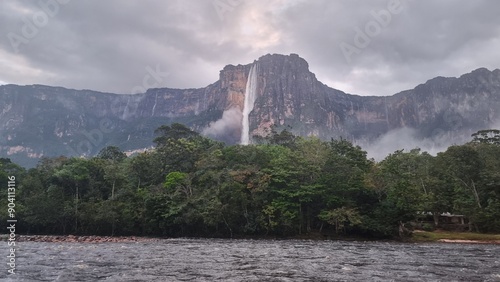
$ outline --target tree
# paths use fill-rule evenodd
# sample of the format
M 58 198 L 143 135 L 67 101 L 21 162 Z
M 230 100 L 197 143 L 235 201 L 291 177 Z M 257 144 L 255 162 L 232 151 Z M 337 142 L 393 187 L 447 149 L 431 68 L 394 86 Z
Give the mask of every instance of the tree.
M 478 227 L 474 222 L 484 205 L 483 193 L 481 185 L 481 172 L 484 168 L 484 162 L 480 157 L 477 151 L 472 146 L 466 145 L 461 146 L 451 146 L 444 152 L 437 154 L 437 164 L 440 168 L 442 174 L 441 179 L 449 178 L 454 193 L 453 198 L 453 212 L 468 216 L 470 225 L 478 229 Z
M 340 140 L 336 140 L 332 139 L 329 144 L 332 151 L 336 156 L 340 157 L 349 162 L 351 166 L 357 167 L 365 172 L 369 170 L 371 166 L 372 162 L 367 159 L 367 152 L 362 150 L 362 148 L 358 146 L 355 146 L 350 142 L 340 137 Z
M 124 160 L 127 157 L 125 153 L 115 146 L 107 146 L 100 151 L 97 156 L 98 158 L 120 162 Z
M 438 154 L 438 158 L 445 162 L 443 166 L 447 167 L 446 173 L 459 183 L 461 188 L 462 187 L 467 189 L 473 197 L 478 208 L 482 208 L 482 204 L 479 195 L 477 184 L 480 180 L 480 173 L 484 166 L 484 164 L 476 150 L 469 146 L 450 146 L 446 152 Z
M 157 147 L 161 147 L 167 145 L 169 140 L 174 140 L 185 139 L 190 140 L 199 136 L 199 133 L 194 131 L 182 124 L 174 123 L 170 125 L 163 125 L 156 129 L 155 134 L 159 135 L 153 140 L 157 145 Z
M 325 193 L 325 184 L 321 181 L 323 176 L 324 168 L 328 161 L 330 149 L 327 143 L 316 138 L 300 139 L 297 140 L 295 155 L 296 155 L 295 167 L 299 168 L 298 178 L 299 188 L 294 195 L 299 203 L 299 235 L 304 227 L 307 232 L 310 232 L 317 222 L 317 216 L 327 195 Z
M 188 175 L 189 174 L 180 172 L 174 171 L 176 172 L 172 172 L 167 175 L 164 183 L 164 187 L 167 189 L 182 191 L 186 198 L 189 198 L 193 193 L 191 186 L 188 180 Z
M 280 145 L 291 148 L 295 148 L 297 141 L 299 138 L 292 133 L 286 129 L 283 129 L 280 133 L 276 132 L 273 127 L 270 135 L 266 138 L 270 144 L 276 145 Z
M 483 209 L 479 211 L 475 218 L 478 229 L 483 232 L 500 232 L 500 146 L 494 144 L 482 143 L 473 145 L 473 147 L 477 152 L 484 165 L 480 172 L 480 176 L 479 183 L 477 185 Z
M 172 171 L 189 172 L 193 171 L 196 162 L 199 158 L 213 147 L 221 147 L 220 143 L 201 136 L 196 132 L 195 132 L 183 125 L 175 123 L 170 126 L 162 126 L 154 132 L 159 135 L 153 142 L 157 143 L 156 151 L 159 155 L 160 159 L 160 166 L 159 168 L 162 174 L 165 175 Z
M 276 231 L 284 234 L 293 232 L 293 230 L 301 229 L 299 224 L 301 209 L 300 204 L 297 198 L 300 188 L 299 184 L 300 172 L 297 163 L 298 160 L 290 148 L 281 146 L 271 145 L 267 145 L 266 150 L 270 157 L 270 161 L 268 165 L 261 170 L 270 176 L 268 187 L 269 193 L 269 198 L 262 211 L 266 218 L 268 223 L 266 227 L 267 231 Z
M 12 200 L 9 196 L 7 189 L 7 187 L 16 189 L 15 206 L 16 217 L 21 218 L 23 217 L 23 213 L 25 209 L 25 205 L 20 201 L 22 194 L 28 192 L 28 189 L 20 189 L 19 185 L 23 182 L 22 181 L 25 177 L 26 173 L 25 169 L 14 163 L 10 159 L 6 158 L 0 158 L 0 182 L 4 189 L 0 193 L 0 204 L 5 208 L 0 214 L 0 220 L 5 223 L 7 219 L 9 219 L 7 211 L 8 206 Z M 18 224 L 16 224 L 16 231 L 23 226 L 21 222 Z M 12 179 L 15 183 L 11 183 Z
M 129 176 L 130 180 L 128 181 L 134 181 L 133 186 L 138 188 L 161 184 L 164 180 L 166 173 L 165 166 L 162 154 L 155 150 L 156 151 L 148 151 L 140 153 L 130 160 L 130 162 L 127 166 L 127 172 Z
M 374 236 L 395 236 L 404 223 L 418 219 L 419 213 L 430 211 L 436 215 L 446 212 L 463 214 L 470 218 L 477 231 L 500 232 L 500 145 L 483 141 L 484 133 L 477 133 L 478 141 L 461 146 L 454 146 L 434 157 L 418 149 L 395 152 L 379 163 L 367 159 L 366 152 L 344 139 L 325 142 L 315 138 L 298 137 L 285 130 L 273 135 L 260 145 L 228 146 L 201 136 L 187 127 L 179 124 L 161 126 L 157 131 L 156 148 L 129 158 L 116 147 L 105 147 L 96 157 L 89 159 L 58 157 L 42 159 L 36 167 L 27 172 L 7 159 L 0 158 L 0 178 L 6 183 L 9 175 L 16 175 L 17 186 L 16 210 L 24 220 L 19 223 L 19 231 L 43 233 L 115 234 L 165 235 L 172 236 L 228 236 L 274 234 L 279 235 L 293 235 L 326 229 L 341 233 Z M 0 203 L 7 204 L 4 192 L 0 197 Z
M 119 216 L 119 211 L 118 213 L 117 208 L 120 204 L 116 199 L 116 194 L 120 192 L 124 187 L 127 181 L 125 172 L 126 170 L 126 163 L 122 161 L 125 160 L 118 154 L 119 158 L 113 157 L 109 159 L 105 159 L 104 168 L 104 176 L 105 184 L 107 187 L 111 186 L 111 192 L 110 196 L 106 195 L 107 201 L 100 201 L 104 203 L 104 204 L 101 208 L 110 210 L 109 212 L 103 213 L 104 219 L 109 219 L 108 224 L 111 220 L 111 235 L 113 236 L 115 233 L 117 217 Z
M 473 138 L 472 142 L 477 143 L 482 143 L 500 145 L 500 130 L 494 129 L 489 129 L 485 130 L 481 130 L 471 135 Z
M 425 160 L 430 156 L 426 153 L 421 153 L 419 149 L 414 149 L 409 152 L 399 150 L 388 156 L 379 164 L 382 180 L 379 184 L 383 194 L 380 200 L 379 208 L 373 213 L 377 216 L 382 228 L 382 229 L 395 231 L 396 226 L 402 227 L 405 222 L 414 221 L 417 217 L 417 215 L 426 209 L 427 195 L 425 183 L 428 172 L 428 162 Z
M 354 226 L 361 225 L 362 221 L 361 216 L 357 210 L 353 208 L 342 207 L 336 209 L 327 211 L 323 211 L 319 214 L 319 218 L 325 221 L 330 224 L 335 226 L 335 230 L 338 235 L 340 230 L 345 230 L 346 225 Z
M 75 224 L 74 228 L 75 232 L 78 232 L 78 221 L 79 213 L 78 215 L 79 199 L 80 201 L 82 191 L 81 190 L 89 178 L 89 171 L 87 165 L 87 160 L 74 158 L 68 161 L 68 163 L 64 164 L 61 169 L 60 169 L 53 174 L 59 180 L 63 187 L 71 189 L 71 187 L 74 187 L 74 216 Z

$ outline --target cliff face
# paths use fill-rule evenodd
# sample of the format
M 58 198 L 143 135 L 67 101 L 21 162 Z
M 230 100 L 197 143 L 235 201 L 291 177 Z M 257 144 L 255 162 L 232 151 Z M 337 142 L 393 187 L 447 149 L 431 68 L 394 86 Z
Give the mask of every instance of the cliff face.
M 259 66 L 259 97 L 251 115 L 252 127 L 255 133 L 263 133 L 269 125 L 291 125 L 293 131 L 302 135 L 315 135 L 324 138 L 341 136 L 353 140 L 371 141 L 389 131 L 405 127 L 414 128 L 420 138 L 431 138 L 437 135 L 447 134 L 449 138 L 454 138 L 472 133 L 481 128 L 487 128 L 500 119 L 500 69 L 491 72 L 486 69 L 479 69 L 458 78 L 435 78 L 411 90 L 405 91 L 389 97 L 365 97 L 352 95 L 330 88 L 319 82 L 309 70 L 307 62 L 296 55 L 287 56 L 277 55 L 265 55 L 256 62 Z
M 38 85 L 26 86 L 8 85 L 0 86 L 0 155 L 31 167 L 41 156 L 76 155 L 95 155 L 102 147 L 115 144 L 125 150 L 133 150 L 152 146 L 153 130 L 163 124 L 181 122 L 207 135 L 233 143 L 239 140 L 246 85 L 252 64 L 235 66 L 229 65 L 222 70 L 218 81 L 204 88 L 196 89 L 172 89 L 166 88 L 150 89 L 144 94 L 122 95 L 84 90 L 76 90 Z M 479 69 L 458 78 L 434 78 L 412 89 L 387 97 L 365 97 L 347 94 L 322 84 L 308 68 L 308 63 L 297 55 L 265 55 L 253 63 L 258 65 L 256 97 L 254 109 L 249 116 L 251 134 L 265 135 L 272 126 L 291 126 L 294 132 L 301 135 L 314 135 L 322 138 L 341 137 L 367 143 L 390 131 L 405 127 L 414 128 L 417 138 L 445 137 L 451 140 L 457 140 L 478 130 L 488 128 L 500 120 L 500 70 Z
M 465 135 L 467 136 L 481 128 L 488 128 L 500 120 L 500 70 L 490 71 L 483 68 L 457 78 L 448 78 L 438 77 L 418 86 L 414 89 L 405 91 L 389 97 L 365 97 L 347 94 L 328 87 L 317 81 L 314 75 L 309 72 L 307 62 L 295 55 L 288 56 L 268 55 L 259 59 L 261 96 L 257 101 L 252 117 L 253 125 L 259 129 L 265 127 L 268 121 L 275 124 L 292 125 L 293 130 L 303 135 L 316 135 L 324 138 L 342 136 L 349 139 L 370 141 L 389 131 L 405 127 L 416 129 L 419 138 L 431 138 L 437 135 L 447 135 L 450 139 Z
M 272 125 L 289 125 L 297 133 L 303 135 L 313 135 L 325 138 L 342 136 L 356 138 L 371 135 L 370 131 L 383 132 L 388 130 L 385 106 L 385 100 L 379 98 L 354 96 L 328 87 L 317 80 L 314 74 L 309 71 L 307 61 L 293 54 L 289 56 L 267 55 L 262 57 L 256 62 L 259 66 L 259 97 L 256 102 L 255 108 L 251 115 L 254 133 L 262 134 Z
M 390 120 L 400 120 L 398 124 L 409 122 L 410 126 L 418 128 L 422 136 L 432 136 L 439 133 L 447 133 L 452 136 L 459 132 L 466 131 L 472 133 L 478 128 L 487 128 L 500 120 L 500 69 L 491 72 L 483 68 L 457 78 L 446 78 L 440 77 L 432 79 L 412 90 L 403 92 L 393 97 L 400 103 L 393 105 Z

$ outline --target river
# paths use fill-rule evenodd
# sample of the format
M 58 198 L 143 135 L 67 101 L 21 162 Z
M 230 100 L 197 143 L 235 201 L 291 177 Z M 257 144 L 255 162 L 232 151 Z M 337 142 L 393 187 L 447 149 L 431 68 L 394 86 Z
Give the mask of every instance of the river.
M 18 248 L 16 252 L 16 275 L 7 274 L 7 265 L 3 263 L 5 270 L 0 273 L 0 281 L 263 281 L 463 281 L 500 281 L 500 245 L 478 244 L 448 244 L 444 243 L 412 244 L 388 242 L 357 242 L 335 241 L 283 240 L 181 239 L 165 239 L 157 241 L 130 243 L 66 243 L 18 242 Z M 7 261 L 7 243 L 3 242 L 2 258 Z

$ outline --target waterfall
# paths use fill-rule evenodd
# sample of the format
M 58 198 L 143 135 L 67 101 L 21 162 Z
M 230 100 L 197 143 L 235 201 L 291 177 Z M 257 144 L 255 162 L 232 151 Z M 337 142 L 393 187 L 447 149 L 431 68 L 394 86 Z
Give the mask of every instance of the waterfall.
M 158 92 L 156 92 L 155 101 L 155 102 L 152 108 L 152 112 L 151 116 L 153 117 L 155 112 L 155 109 L 157 104 Z
M 256 64 L 253 64 L 250 70 L 246 85 L 243 112 L 242 126 L 241 139 L 241 144 L 246 145 L 250 144 L 250 134 L 249 113 L 253 110 L 256 97 L 257 87 L 257 68 Z

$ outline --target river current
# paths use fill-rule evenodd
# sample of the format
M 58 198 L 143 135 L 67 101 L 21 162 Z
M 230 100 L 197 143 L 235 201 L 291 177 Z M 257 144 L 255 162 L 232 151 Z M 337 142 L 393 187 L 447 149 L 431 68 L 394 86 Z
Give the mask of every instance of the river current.
M 164 239 L 159 241 L 128 243 L 65 243 L 19 242 L 16 254 L 16 274 L 12 275 L 7 272 L 8 266 L 3 262 L 4 270 L 0 274 L 0 281 L 312 281 L 316 282 L 323 281 L 500 281 L 500 245 L 478 244 L 451 244 L 447 243 L 411 244 L 380 242 L 312 241 L 304 240 L 240 240 L 218 239 Z M 6 262 L 7 243 L 3 241 L 2 257 Z

